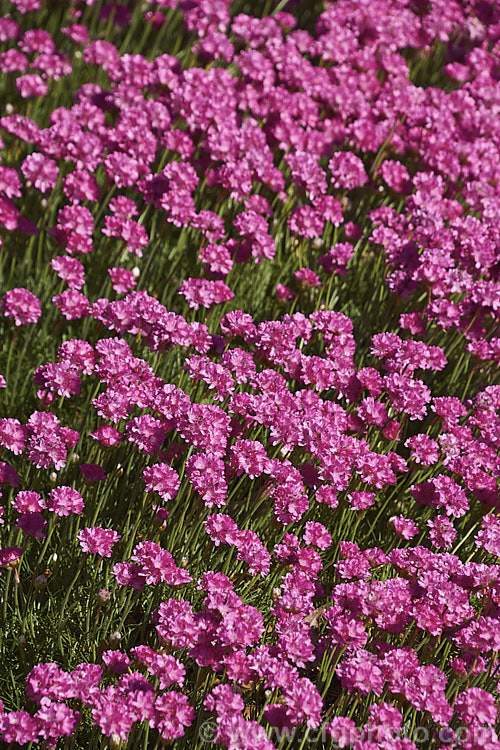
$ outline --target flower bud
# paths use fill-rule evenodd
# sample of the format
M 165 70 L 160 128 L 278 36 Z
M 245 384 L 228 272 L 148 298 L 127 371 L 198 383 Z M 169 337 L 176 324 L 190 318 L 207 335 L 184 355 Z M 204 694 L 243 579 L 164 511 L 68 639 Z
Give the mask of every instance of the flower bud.
M 38 591 L 41 590 L 47 586 L 48 580 L 47 576 L 43 574 L 41 574 L 34 579 L 33 584 L 34 589 Z
M 166 521 L 157 515 L 154 515 L 152 523 L 154 528 L 159 531 L 164 531 L 166 528 Z
M 98 603 L 100 606 L 104 606 L 109 602 L 111 597 L 110 593 L 108 589 L 101 589 L 98 593 L 97 599 Z

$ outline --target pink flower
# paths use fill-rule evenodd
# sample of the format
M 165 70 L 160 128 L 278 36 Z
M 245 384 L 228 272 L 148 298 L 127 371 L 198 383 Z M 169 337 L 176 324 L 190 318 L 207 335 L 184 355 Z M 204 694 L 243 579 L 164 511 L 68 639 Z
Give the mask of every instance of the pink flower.
M 16 288 L 7 292 L 2 299 L 1 306 L 3 314 L 7 317 L 13 317 L 16 326 L 25 325 L 29 323 L 36 323 L 41 315 L 41 309 L 39 299 L 25 288 Z
M 50 265 L 61 279 L 67 282 L 70 289 L 78 290 L 82 288 L 85 282 L 85 273 L 83 264 L 75 258 L 67 256 L 59 256 L 50 260 Z
M 0 567 L 8 567 L 13 564 L 16 565 L 20 559 L 23 551 L 20 547 L 6 547 L 1 549 L 0 550 Z
M 166 550 L 154 542 L 146 541 L 138 544 L 134 549 L 131 559 L 138 567 L 138 575 L 149 585 L 157 585 L 162 582 L 166 583 L 171 586 L 182 586 L 191 581 L 191 577 L 187 571 L 176 566 L 172 555 Z
M 400 193 L 407 194 L 411 191 L 411 181 L 409 173 L 403 163 L 396 161 L 388 160 L 384 160 L 380 167 L 380 172 L 382 177 L 389 187 L 396 192 Z
M 49 391 L 64 397 L 68 398 L 79 393 L 81 385 L 81 378 L 76 372 L 73 366 L 67 362 L 49 363 L 42 365 L 34 372 L 33 379 L 36 384 Z
M 113 545 L 122 537 L 117 532 L 111 529 L 106 529 L 98 527 L 89 527 L 83 529 L 78 533 L 77 537 L 83 552 L 97 554 L 102 557 L 111 557 Z
M 238 477 L 244 472 L 252 479 L 261 475 L 261 474 L 270 470 L 270 461 L 264 447 L 261 442 L 250 440 L 243 440 L 239 439 L 230 449 L 231 459 L 231 464 L 236 470 Z
M 179 292 L 186 298 L 190 307 L 196 310 L 201 306 L 208 308 L 213 304 L 220 304 L 230 300 L 235 296 L 232 291 L 223 281 L 212 281 L 205 279 L 190 278 L 182 282 Z
M 47 509 L 54 512 L 57 516 L 68 516 L 72 513 L 79 515 L 83 512 L 84 502 L 82 496 L 74 489 L 68 486 L 58 486 L 51 490 L 47 504 Z
M 401 516 L 395 516 L 390 519 L 390 522 L 393 526 L 396 532 L 396 534 L 406 540 L 411 539 L 419 533 L 419 529 L 413 520 L 403 517 L 405 516 L 399 515 Z
M 87 27 L 81 24 L 74 23 L 67 27 L 61 28 L 61 32 L 66 35 L 76 44 L 85 44 L 89 39 L 89 33 Z
M 49 54 L 55 51 L 55 45 L 50 33 L 42 29 L 36 29 L 28 29 L 23 35 L 19 43 L 19 47 L 27 54 L 37 53 L 44 54 L 42 53 Z
M 490 693 L 480 688 L 469 688 L 460 693 L 457 697 L 455 703 L 455 709 L 462 720 L 468 725 L 485 725 L 492 728 L 496 724 L 498 712 L 495 703 L 495 697 Z
M 20 31 L 18 23 L 13 19 L 5 16 L 0 19 L 0 41 L 3 42 L 7 41 L 10 39 L 17 39 Z
M 46 536 L 45 531 L 47 523 L 41 513 L 37 512 L 28 512 L 21 514 L 17 520 L 17 527 L 21 529 L 26 535 L 34 537 L 38 539 L 44 538 Z
M 63 190 L 68 199 L 72 202 L 77 202 L 86 200 L 91 201 L 97 201 L 99 197 L 99 186 L 93 175 L 81 168 L 69 173 L 63 180 Z
M 70 364 L 78 372 L 88 375 L 92 373 L 94 369 L 96 357 L 93 348 L 88 342 L 77 339 L 71 339 L 62 343 L 58 350 L 58 357 L 62 360 Z
M 123 586 L 129 586 L 137 590 L 142 591 L 145 585 L 144 577 L 141 576 L 141 572 L 139 566 L 131 563 L 124 562 L 122 563 L 116 563 L 113 568 L 112 572 L 119 584 Z
M 305 289 L 307 289 L 322 285 L 316 273 L 314 273 L 311 269 L 307 268 L 303 268 L 293 273 L 295 277 Z
M 113 288 L 117 294 L 127 293 L 137 285 L 137 282 L 133 272 L 124 268 L 118 267 L 108 268 L 108 273 L 110 274 Z
M 180 486 L 180 480 L 176 471 L 166 464 L 158 463 L 144 469 L 143 475 L 147 492 L 157 491 L 163 500 L 170 500 L 174 498 L 177 493 Z
M 69 320 L 79 319 L 90 315 L 90 303 L 86 296 L 74 289 L 69 289 L 53 297 L 52 301 L 56 307 L 60 310 L 65 318 Z
M 482 527 L 475 537 L 475 545 L 500 558 L 500 518 L 494 515 L 487 515 L 482 520 Z
M 0 445 L 10 451 L 15 455 L 19 455 L 23 452 L 27 438 L 27 429 L 19 420 L 12 418 L 6 418 L 4 419 L 0 419 Z
M 290 229 L 301 236 L 312 238 L 322 235 L 324 227 L 324 219 L 321 213 L 311 206 L 300 206 L 294 210 L 288 222 Z
M 29 62 L 27 57 L 17 50 L 12 48 L 0 54 L 0 68 L 3 73 L 18 72 L 25 72 L 29 66 Z
M 295 298 L 294 292 L 290 288 L 285 285 L 281 284 L 276 284 L 276 296 L 278 300 L 283 301 Z
M 201 495 L 204 502 L 207 507 L 220 507 L 225 504 L 227 496 L 227 484 L 225 478 L 225 466 L 223 461 L 216 455 L 212 453 L 199 453 L 190 457 L 186 463 L 186 474 L 191 484 Z
M 430 466 L 438 461 L 440 454 L 440 450 L 438 445 L 435 440 L 434 440 L 424 433 L 420 433 L 409 438 L 404 443 L 405 447 L 410 448 L 411 453 L 410 454 L 415 463 L 425 466 Z
M 104 469 L 100 465 L 92 463 L 82 463 L 79 468 L 86 480 L 90 483 L 94 483 L 105 480 L 107 475 Z
M 106 425 L 102 425 L 89 435 L 92 438 L 99 441 L 104 448 L 111 448 L 119 445 L 123 438 L 122 434 L 114 427 Z
M 439 549 L 446 549 L 451 547 L 456 537 L 457 533 L 451 521 L 445 516 L 438 516 L 427 521 L 427 525 L 430 529 L 429 534 L 429 538 L 434 546 Z
M 155 702 L 155 716 L 150 721 L 150 725 L 159 730 L 160 737 L 168 742 L 172 741 L 184 735 L 184 728 L 191 725 L 195 718 L 195 709 L 189 704 L 187 696 L 175 691 L 168 691 L 157 696 Z
M 117 674 L 122 674 L 127 671 L 128 667 L 131 665 L 131 661 L 127 655 L 117 650 L 107 650 L 102 653 L 102 659 L 108 669 Z
M 375 504 L 375 493 L 371 492 L 363 491 L 353 491 L 348 497 L 349 502 L 354 509 L 359 510 L 364 510 L 369 507 Z
M 318 549 L 325 550 L 332 544 L 332 540 L 331 536 L 325 527 L 320 523 L 311 521 L 306 523 L 304 535 L 304 542 L 309 545 L 317 547 Z
M 26 157 L 21 167 L 21 170 L 26 179 L 32 182 L 35 187 L 43 194 L 50 192 L 56 185 L 59 172 L 57 163 L 52 159 L 39 152 L 35 152 Z
M 60 737 L 70 737 L 74 732 L 80 720 L 80 713 L 70 708 L 63 703 L 53 701 L 45 697 L 41 699 L 41 706 L 35 714 L 34 718 L 40 723 L 39 733 L 41 738 L 47 741 L 47 745 L 53 745 Z
M 4 462 L 0 462 L 0 486 L 5 485 L 5 484 L 14 487 L 19 487 L 19 478 L 14 468 L 8 464 Z
M 38 492 L 30 491 L 19 491 L 12 502 L 12 506 L 18 513 L 28 513 L 39 512 L 47 507 L 45 501 Z
M 225 276 L 230 272 L 233 266 L 233 263 L 230 252 L 226 246 L 221 244 L 210 244 L 200 249 L 198 254 L 199 260 L 207 265 L 208 269 L 211 273 L 224 275 Z
M 30 461 L 38 468 L 48 468 L 53 465 L 58 471 L 66 464 L 68 449 L 75 446 L 79 438 L 78 432 L 65 427 L 61 427 L 58 418 L 50 412 L 38 412 L 33 413 L 28 421 L 27 426 L 29 436 L 27 448 Z
M 141 173 L 145 170 L 139 161 L 123 152 L 115 151 L 107 156 L 104 163 L 107 174 L 113 179 L 118 188 L 125 187 L 129 187 L 136 183 Z
M 18 711 L 12 711 L 8 713 L 2 713 L 2 734 L 3 740 L 7 743 L 17 743 L 24 745 L 30 742 L 38 742 L 39 738 L 40 722 L 25 711 L 22 710 Z
M 48 92 L 48 85 L 38 74 L 27 74 L 20 76 L 16 79 L 16 87 L 22 98 L 28 98 L 37 96 L 42 97 L 46 96 Z
M 368 183 L 368 178 L 362 160 L 352 152 L 346 151 L 344 152 L 338 152 L 333 156 L 328 165 L 332 176 L 332 184 L 334 188 L 342 188 L 346 190 L 350 190 Z

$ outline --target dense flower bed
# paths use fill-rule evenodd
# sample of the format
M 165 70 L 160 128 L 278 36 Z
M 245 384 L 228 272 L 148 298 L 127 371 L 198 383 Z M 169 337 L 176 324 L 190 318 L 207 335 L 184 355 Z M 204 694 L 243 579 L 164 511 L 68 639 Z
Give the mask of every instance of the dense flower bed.
M 497 693 L 500 640 L 500 325 L 500 10 L 494 0 L 354 0 L 251 3 L 238 0 L 99 1 L 11 0 L 0 19 L 0 74 L 4 90 L 0 131 L 0 447 L 2 604 L 0 736 L 6 746 L 58 748 L 226 748 L 232 750 L 331 746 L 357 750 L 500 749 Z

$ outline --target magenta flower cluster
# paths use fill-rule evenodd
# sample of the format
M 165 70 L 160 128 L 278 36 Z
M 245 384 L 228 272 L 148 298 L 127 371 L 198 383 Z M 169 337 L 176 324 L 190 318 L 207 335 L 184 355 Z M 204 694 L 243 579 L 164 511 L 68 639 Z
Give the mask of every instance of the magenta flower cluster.
M 11 92 L 0 121 L 0 228 L 2 371 L 0 378 L 0 562 L 9 649 L 23 656 L 13 675 L 26 677 L 26 702 L 6 693 L 0 705 L 0 740 L 9 745 L 69 746 L 101 740 L 110 748 L 177 742 L 199 749 L 201 725 L 209 718 L 215 742 L 231 750 L 272 750 L 272 731 L 302 732 L 301 749 L 319 728 L 330 744 L 355 750 L 418 750 L 415 725 L 425 729 L 432 750 L 499 750 L 498 655 L 500 648 L 500 403 L 499 42 L 500 10 L 492 0 L 414 2 L 349 0 L 283 3 L 270 15 L 248 15 L 239 0 L 77 1 L 54 8 L 42 0 L 13 0 L 0 22 L 0 71 Z

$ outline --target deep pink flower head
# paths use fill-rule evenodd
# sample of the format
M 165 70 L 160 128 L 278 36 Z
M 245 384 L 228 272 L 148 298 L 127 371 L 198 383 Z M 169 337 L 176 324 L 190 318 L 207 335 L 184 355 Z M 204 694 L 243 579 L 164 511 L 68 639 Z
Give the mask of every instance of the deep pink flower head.
M 47 503 L 47 509 L 54 512 L 57 516 L 67 516 L 72 513 L 81 514 L 84 507 L 84 502 L 82 497 L 78 491 L 68 486 L 57 486 L 49 493 L 49 499 Z
M 282 301 L 291 299 L 295 296 L 293 291 L 285 285 L 281 284 L 276 284 L 276 296 L 279 301 Z
M 26 157 L 21 167 L 21 171 L 26 179 L 32 182 L 35 188 L 43 194 L 50 192 L 56 186 L 59 170 L 57 163 L 52 159 L 39 152 L 35 152 Z
M 113 267 L 108 269 L 108 273 L 110 274 L 113 288 L 117 294 L 126 293 L 135 287 L 137 283 L 134 272 L 121 267 Z
M 22 98 L 28 98 L 36 96 L 44 97 L 48 92 L 48 84 L 37 74 L 32 73 L 21 76 L 19 76 L 16 81 L 16 87 L 19 93 Z
M 46 507 L 46 503 L 39 493 L 32 491 L 23 490 L 23 491 L 18 492 L 15 498 L 12 502 L 12 507 L 19 513 L 30 513 L 39 512 Z
M 64 34 L 68 36 L 68 38 L 76 44 L 84 44 L 89 41 L 89 33 L 87 27 L 84 25 L 75 23 L 70 26 L 62 28 L 61 31 Z
M 50 261 L 51 266 L 62 280 L 66 281 L 71 289 L 79 290 L 85 284 L 85 276 L 83 264 L 75 258 L 67 256 L 58 256 Z
M 294 273 L 295 277 L 305 289 L 322 285 L 316 273 L 309 268 L 302 268 Z
M 307 545 L 311 545 L 323 550 L 327 549 L 332 544 L 332 539 L 327 529 L 321 523 L 310 521 L 305 524 L 304 540 Z
M 208 308 L 213 304 L 220 304 L 224 302 L 229 301 L 235 296 L 232 290 L 221 280 L 212 281 L 206 279 L 190 278 L 183 281 L 179 290 L 179 294 L 182 294 L 188 302 L 189 306 L 196 310 L 201 306 Z
M 500 519 L 494 515 L 487 515 L 482 520 L 482 527 L 475 537 L 475 545 L 484 549 L 491 554 L 500 557 Z
M 2 719 L 2 734 L 3 740 L 7 743 L 17 743 L 24 745 L 30 742 L 38 743 L 40 726 L 40 722 L 24 710 L 19 710 L 3 714 Z
M 90 483 L 94 483 L 99 481 L 103 481 L 107 476 L 105 471 L 102 467 L 97 464 L 91 463 L 85 463 L 80 465 L 80 469 L 86 480 Z
M 455 709 L 460 717 L 466 725 L 486 725 L 490 727 L 494 727 L 496 723 L 498 713 L 495 704 L 495 698 L 491 693 L 479 688 L 469 688 L 458 695 L 455 704 Z
M 46 536 L 45 531 L 47 523 L 41 513 L 37 512 L 27 512 L 20 515 L 17 521 L 17 527 L 21 529 L 26 535 L 34 537 L 38 539 L 44 538 Z
M 1 303 L 1 307 L 3 314 L 7 317 L 13 317 L 16 327 L 30 323 L 36 323 L 41 315 L 41 309 L 39 299 L 32 293 L 24 288 L 16 288 L 7 292 L 4 296 Z
M 412 519 L 408 519 L 401 515 L 395 516 L 388 520 L 392 524 L 397 535 L 407 540 L 411 539 L 419 533 L 418 527 Z
M 0 419 L 0 447 L 6 448 L 16 455 L 20 455 L 24 449 L 27 437 L 27 428 L 14 418 L 8 418 L 4 419 Z
M 122 434 L 114 427 L 107 425 L 102 425 L 89 435 L 100 443 L 104 448 L 112 448 L 119 444 L 122 440 Z
M 0 166 L 0 192 L 8 198 L 18 197 L 22 197 L 22 185 L 17 172 L 16 169 Z M 3 55 L 7 53 L 2 53 L 0 56 L 0 60 L 2 60 Z M 1 68 L 1 62 L 0 64 L 0 70 Z
M 83 529 L 78 533 L 77 537 L 83 552 L 97 554 L 103 557 L 111 557 L 113 545 L 122 537 L 117 532 L 112 529 L 105 529 L 98 527 L 89 527 Z
M 332 184 L 334 188 L 342 188 L 349 190 L 363 185 L 369 181 L 362 160 L 350 151 L 338 152 L 334 154 L 328 165 L 332 175 Z
M 102 653 L 102 659 L 108 669 L 109 670 L 117 674 L 122 674 L 127 671 L 128 668 L 131 664 L 131 660 L 126 654 L 116 650 L 107 650 Z
M 5 16 L 0 19 L 0 41 L 4 42 L 10 39 L 14 39 L 18 38 L 20 29 L 18 24 L 15 20 Z
M 53 296 L 52 301 L 56 307 L 60 310 L 64 317 L 68 320 L 79 319 L 83 317 L 88 317 L 90 313 L 90 306 L 87 297 L 75 289 L 64 290 L 61 294 Z
M 180 480 L 176 471 L 166 464 L 162 463 L 158 463 L 144 469 L 143 476 L 146 486 L 146 491 L 151 492 L 156 491 L 165 500 L 169 500 L 174 498 L 180 486 Z
M 23 35 L 21 41 L 19 42 L 19 46 L 26 54 L 41 53 L 49 54 L 55 51 L 55 44 L 49 32 L 41 29 L 28 29 Z
M 0 567 L 4 567 L 15 566 L 20 559 L 22 554 L 22 548 L 18 547 L 6 547 L 1 549 L 0 550 Z
M 0 462 L 0 486 L 5 484 L 14 487 L 19 487 L 19 478 L 14 468 L 8 464 L 4 462 Z

